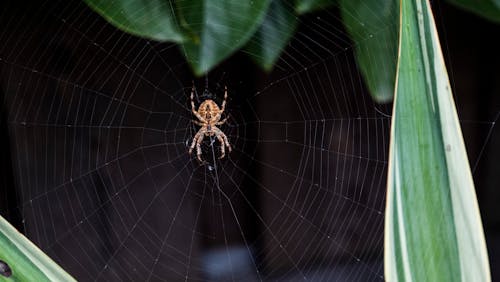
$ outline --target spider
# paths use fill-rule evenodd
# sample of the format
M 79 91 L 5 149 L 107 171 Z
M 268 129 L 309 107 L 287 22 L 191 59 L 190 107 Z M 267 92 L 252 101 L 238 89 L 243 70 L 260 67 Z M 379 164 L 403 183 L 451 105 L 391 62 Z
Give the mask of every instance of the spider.
M 232 150 L 227 138 L 227 137 L 217 126 L 225 123 L 228 118 L 220 120 L 225 109 L 227 97 L 227 86 L 225 86 L 225 93 L 221 108 L 211 99 L 207 99 L 202 102 L 197 111 L 193 99 L 195 90 L 195 86 L 193 85 L 190 98 L 191 102 L 192 112 L 199 121 L 193 120 L 191 121 L 201 127 L 194 137 L 189 150 L 190 155 L 196 145 L 197 159 L 201 162 L 203 162 L 202 158 L 201 143 L 205 136 L 215 136 L 221 144 L 221 155 L 219 159 L 225 158 L 225 147 L 228 147 L 229 153 Z

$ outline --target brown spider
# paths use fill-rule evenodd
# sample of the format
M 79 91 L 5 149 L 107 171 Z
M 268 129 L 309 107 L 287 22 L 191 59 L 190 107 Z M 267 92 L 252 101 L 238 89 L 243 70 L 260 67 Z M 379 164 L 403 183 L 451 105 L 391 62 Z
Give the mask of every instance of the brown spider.
M 227 117 L 221 121 L 220 120 L 225 109 L 227 97 L 227 85 L 225 89 L 224 99 L 221 108 L 211 99 L 204 100 L 200 105 L 197 111 L 193 100 L 194 96 L 195 86 L 193 85 L 190 98 L 191 99 L 192 113 L 196 116 L 199 121 L 193 120 L 192 122 L 201 127 L 194 137 L 189 150 L 190 155 L 195 146 L 196 146 L 197 157 L 200 162 L 204 162 L 201 158 L 202 151 L 201 150 L 201 143 L 203 140 L 204 136 L 215 136 L 221 144 L 221 153 L 220 160 L 225 156 L 225 146 L 227 146 L 230 153 L 232 149 L 226 136 L 216 125 L 222 125 L 227 121 Z

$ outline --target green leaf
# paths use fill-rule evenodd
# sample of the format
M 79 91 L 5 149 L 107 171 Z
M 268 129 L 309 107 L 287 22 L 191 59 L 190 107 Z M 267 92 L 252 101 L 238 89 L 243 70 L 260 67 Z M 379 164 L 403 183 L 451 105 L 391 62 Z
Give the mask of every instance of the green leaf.
M 107 0 L 84 0 L 86 4 L 116 27 L 134 35 L 150 39 L 161 41 L 183 42 L 184 37 L 176 22 L 172 0 L 115 0 L 111 1 Z
M 271 4 L 265 18 L 257 32 L 254 35 L 245 48 L 245 52 L 259 65 L 263 67 L 266 71 L 270 71 L 274 64 L 294 33 L 297 25 L 297 17 L 293 12 L 285 0 L 274 0 Z
M 307 13 L 327 7 L 337 2 L 337 0 L 296 0 L 295 6 L 295 10 L 298 14 L 302 14 Z
M 184 28 L 190 32 L 192 40 L 186 42 L 182 45 L 185 56 L 191 65 L 196 75 L 203 75 L 247 43 L 247 42 L 255 32 L 264 18 L 265 14 L 271 0 L 236 1 L 232 0 L 184 0 L 176 2 L 181 23 Z
M 399 35 L 399 0 L 389 0 L 385 1 L 375 0 L 340 0 L 340 6 L 343 22 L 355 45 L 355 54 L 359 68 L 374 100 L 383 103 L 391 101 L 393 97 L 397 63 L 397 55 Z
M 77 281 L 68 274 L 59 266 L 54 262 L 37 247 L 8 223 L 5 219 L 0 216 L 0 260 L 4 261 L 11 269 L 12 274 L 9 278 L 0 275 L 0 281 L 66 281 Z
M 463 9 L 471 12 L 487 19 L 495 22 L 500 23 L 500 0 L 484 0 L 480 1 L 476 0 L 449 0 L 447 1 Z
M 449 82 L 434 21 L 428 0 L 401 0 L 401 36 L 399 52 L 398 73 L 392 121 L 385 226 L 385 278 L 389 281 L 491 281 L 483 231 L 471 173 Z

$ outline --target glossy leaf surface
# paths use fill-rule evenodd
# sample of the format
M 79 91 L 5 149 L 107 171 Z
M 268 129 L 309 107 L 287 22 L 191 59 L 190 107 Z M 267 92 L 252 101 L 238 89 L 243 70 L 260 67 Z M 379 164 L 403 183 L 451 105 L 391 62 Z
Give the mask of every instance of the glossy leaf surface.
M 447 1 L 463 9 L 471 12 L 477 15 L 498 23 L 500 23 L 500 0 L 484 0 L 480 1 L 476 0 L 449 0 Z
M 470 169 L 450 86 L 432 13 L 428 1 L 412 0 L 401 0 L 401 34 L 396 91 L 392 121 L 389 166 L 387 202 L 385 222 L 385 278 L 390 281 L 491 281 L 489 267 L 481 220 Z
M 103 0 L 84 0 L 92 9 L 98 13 L 113 25 L 129 33 L 142 37 L 159 41 L 183 42 L 184 37 L 180 30 L 176 21 L 173 1 L 165 0 L 115 0 L 111 1 Z
M 285 0 L 276 0 L 278 1 L 273 1 L 264 20 L 259 28 L 247 45 L 244 50 L 255 62 L 267 71 L 271 70 L 273 66 L 286 46 L 295 31 L 297 24 L 297 18 L 290 6 Z
M 381 1 L 375 0 L 341 0 L 340 5 L 343 22 L 354 44 L 356 59 L 359 68 L 374 100 L 381 103 L 390 102 L 393 98 L 397 64 L 397 56 L 399 37 L 399 0 L 393 0 Z
M 20 233 L 3 218 L 0 216 L 0 260 L 6 263 L 4 265 L 9 267 L 11 276 L 7 277 L 0 274 L 0 281 L 69 281 L 76 281 L 29 240 Z
M 324 8 L 325 8 L 338 2 L 338 0 L 296 0 L 295 9 L 298 14 L 302 14 L 307 13 Z
M 220 0 L 216 1 L 206 0 L 186 0 L 182 1 L 176 1 L 180 23 L 189 34 L 190 40 L 181 45 L 182 50 L 193 69 L 196 75 L 200 75 L 204 74 L 245 45 L 261 24 L 267 11 L 270 1 L 266 0 L 239 1 L 227 0 Z

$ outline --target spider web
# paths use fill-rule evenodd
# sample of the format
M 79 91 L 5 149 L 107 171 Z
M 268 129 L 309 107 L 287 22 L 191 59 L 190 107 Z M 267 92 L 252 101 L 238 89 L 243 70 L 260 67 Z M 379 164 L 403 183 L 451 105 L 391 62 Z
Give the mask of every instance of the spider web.
M 0 38 L 9 45 L 0 52 L 2 87 L 10 137 L 17 200 L 25 234 L 79 280 L 243 281 L 294 280 L 329 281 L 383 281 L 382 257 L 384 208 L 391 105 L 377 105 L 371 101 L 354 61 L 354 45 L 344 32 L 337 9 L 325 10 L 299 19 L 300 27 L 270 75 L 260 73 L 241 53 L 211 73 L 206 83 L 212 99 L 221 105 L 224 86 L 228 85 L 227 123 L 219 127 L 229 138 L 233 151 L 219 161 L 220 145 L 215 138 L 205 137 L 203 144 L 203 165 L 186 152 L 199 127 L 193 124 L 189 100 L 192 78 L 187 64 L 176 46 L 136 38 L 118 31 L 80 3 L 47 2 L 30 11 L 21 9 L 11 15 L 8 8 L 2 12 L 5 29 Z M 197 79 L 197 105 L 207 97 L 202 95 L 206 81 Z M 493 130 L 494 122 L 471 122 L 472 126 Z M 365 40 L 378 40 L 376 32 Z

